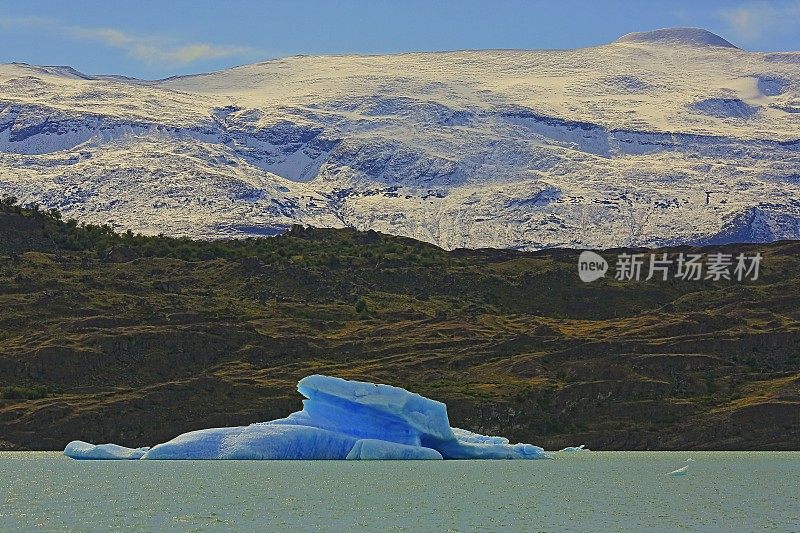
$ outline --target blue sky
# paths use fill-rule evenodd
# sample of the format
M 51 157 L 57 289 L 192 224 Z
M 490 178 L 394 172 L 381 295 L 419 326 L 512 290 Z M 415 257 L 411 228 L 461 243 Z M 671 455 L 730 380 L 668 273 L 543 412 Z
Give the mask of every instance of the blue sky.
M 0 0 L 0 62 L 20 61 L 34 64 L 69 65 L 88 73 L 113 73 L 153 79 L 179 74 L 216 70 L 239 64 L 294 54 L 379 53 L 494 48 L 571 48 L 601 44 L 629 32 L 675 26 L 702 26 L 749 50 L 800 50 L 800 0 L 749 1 L 689 0 L 650 1 L 610 0 L 583 1 L 455 0 L 366 0 L 208 1 L 160 0 L 114 1 Z

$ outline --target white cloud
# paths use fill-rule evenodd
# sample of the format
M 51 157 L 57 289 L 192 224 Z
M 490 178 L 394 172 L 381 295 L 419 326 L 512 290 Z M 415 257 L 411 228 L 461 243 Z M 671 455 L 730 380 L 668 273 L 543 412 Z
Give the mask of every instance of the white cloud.
M 754 41 L 771 32 L 779 32 L 796 31 L 800 23 L 800 0 L 794 0 L 786 2 L 769 2 L 765 1 L 753 2 L 719 10 L 718 15 L 727 22 L 732 32 L 744 41 Z
M 115 28 L 99 28 L 69 27 L 66 32 L 69 36 L 79 39 L 96 41 L 107 45 L 125 50 L 130 56 L 148 63 L 170 66 L 184 65 L 198 61 L 246 55 L 254 50 L 248 47 L 219 45 L 204 43 L 175 44 L 165 38 L 133 36 Z
M 252 54 L 255 50 L 249 47 L 221 45 L 201 42 L 180 43 L 168 37 L 132 35 L 116 28 L 103 28 L 62 25 L 51 19 L 32 17 L 20 18 L 0 17 L 0 27 L 6 29 L 15 29 L 38 30 L 58 33 L 68 38 L 87 41 L 92 41 L 123 50 L 130 56 L 146 63 L 169 67 L 182 66 L 199 61 L 241 56 Z

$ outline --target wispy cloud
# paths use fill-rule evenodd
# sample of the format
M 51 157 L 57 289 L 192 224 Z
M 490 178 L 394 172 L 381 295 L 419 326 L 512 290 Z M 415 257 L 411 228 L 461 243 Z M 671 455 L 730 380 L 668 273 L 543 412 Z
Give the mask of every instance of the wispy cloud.
M 177 44 L 168 39 L 157 37 L 144 37 L 131 35 L 115 28 L 89 28 L 73 26 L 66 28 L 67 35 L 77 39 L 94 41 L 125 50 L 130 56 L 148 63 L 170 66 L 179 65 L 184 65 L 198 61 L 246 55 L 254 50 L 248 47 L 219 45 L 199 42 L 182 44 Z
M 201 42 L 180 42 L 172 38 L 161 36 L 149 36 L 135 35 L 116 28 L 106 28 L 63 25 L 52 19 L 33 17 L 18 18 L 8 17 L 0 17 L 0 29 L 18 29 L 46 31 L 59 34 L 71 39 L 98 42 L 104 45 L 125 51 L 129 56 L 148 64 L 168 67 L 183 66 L 199 61 L 243 56 L 255 53 L 252 47 L 223 45 Z
M 772 2 L 762 1 L 743 4 L 729 8 L 719 9 L 718 14 L 728 25 L 731 31 L 741 39 L 747 41 L 755 41 L 767 34 L 777 32 L 796 31 L 800 23 L 800 0 L 793 0 L 784 2 Z

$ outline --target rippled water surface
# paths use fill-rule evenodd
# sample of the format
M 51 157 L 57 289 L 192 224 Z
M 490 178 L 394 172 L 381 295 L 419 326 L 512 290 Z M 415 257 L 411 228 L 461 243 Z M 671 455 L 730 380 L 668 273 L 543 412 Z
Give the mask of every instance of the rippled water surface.
M 211 531 L 215 530 L 304 531 L 674 531 L 800 531 L 800 452 L 589 452 L 559 455 L 552 461 L 336 462 L 138 461 L 125 462 L 73 461 L 56 453 L 36 452 L 0 452 L 0 531 L 33 530 L 105 531 L 112 530 L 161 531 Z M 671 477 L 664 474 L 682 466 L 692 457 L 686 476 Z

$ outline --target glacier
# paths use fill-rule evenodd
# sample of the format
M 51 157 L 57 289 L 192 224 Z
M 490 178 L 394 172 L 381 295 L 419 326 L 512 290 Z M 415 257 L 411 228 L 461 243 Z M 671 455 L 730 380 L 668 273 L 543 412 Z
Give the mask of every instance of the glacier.
M 483 435 L 450 426 L 446 404 L 394 386 L 349 380 L 323 375 L 312 375 L 299 380 L 298 391 L 305 397 L 302 410 L 281 419 L 244 426 L 203 429 L 182 434 L 167 442 L 153 446 L 133 449 L 113 444 L 94 445 L 83 441 L 72 441 L 65 447 L 64 454 L 74 459 L 137 460 L 428 460 L 455 459 L 547 459 L 553 457 L 540 447 L 530 444 L 512 444 L 504 437 Z

